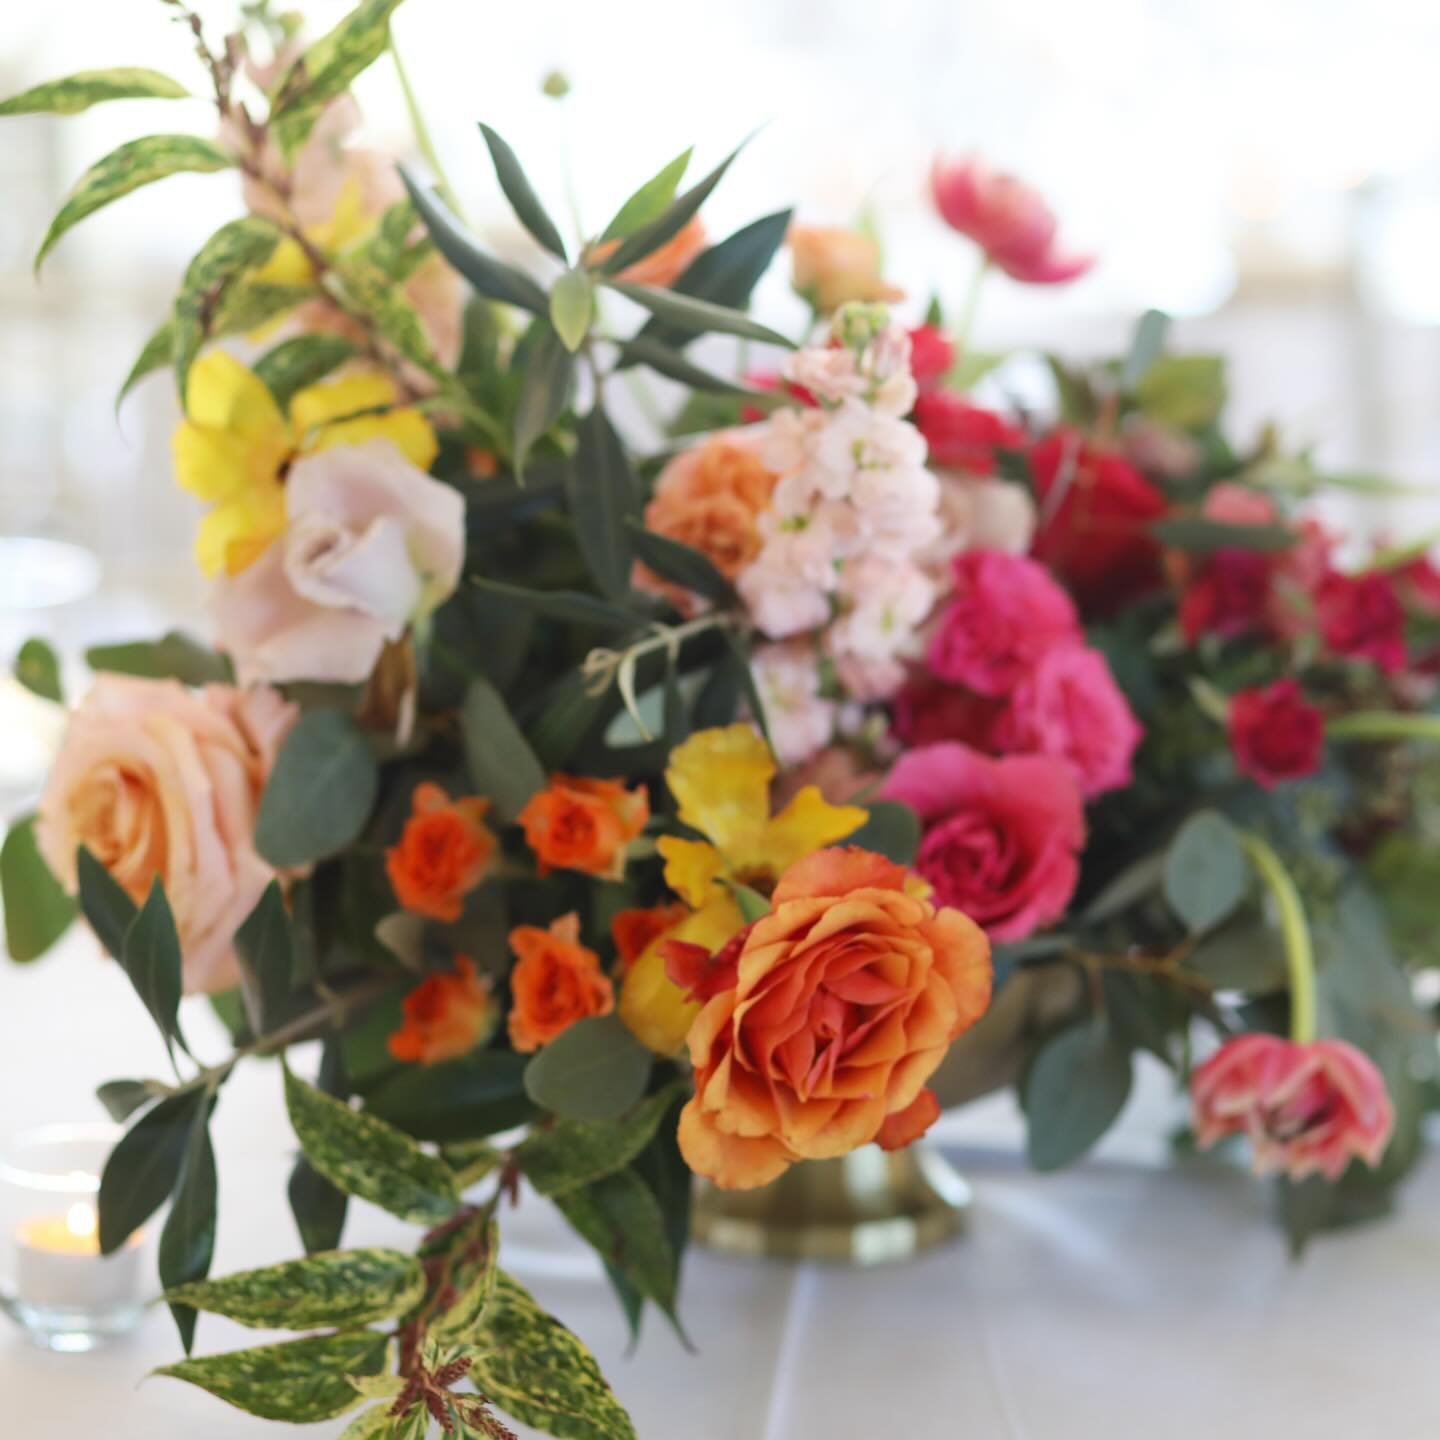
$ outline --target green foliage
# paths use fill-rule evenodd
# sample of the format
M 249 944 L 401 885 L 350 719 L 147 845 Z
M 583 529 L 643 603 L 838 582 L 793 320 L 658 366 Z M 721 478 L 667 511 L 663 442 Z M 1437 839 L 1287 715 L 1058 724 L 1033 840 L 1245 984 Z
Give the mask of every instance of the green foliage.
M 260 1418 L 297 1424 L 314 1423 L 332 1418 L 353 1407 L 362 1396 L 348 1377 L 373 1376 L 383 1372 L 388 1350 L 388 1339 L 377 1331 L 362 1331 L 310 1337 L 283 1343 L 182 1361 L 153 1372 L 192 1383 L 235 1407 Z
M 139 188 L 179 172 L 206 173 L 232 168 L 234 158 L 214 142 L 194 136 L 174 134 L 149 136 L 126 143 L 92 165 L 75 184 L 52 221 L 33 261 L 37 271 L 48 253 L 65 233 L 91 214 Z
M 198 1087 L 165 1098 L 142 1115 L 112 1150 L 102 1174 L 98 1198 L 100 1246 L 103 1254 L 113 1254 L 170 1196 L 179 1179 L 197 1126 L 208 1113 L 212 1098 Z
M 845 844 L 876 852 L 901 865 L 908 866 L 913 863 L 921 837 L 920 819 L 909 806 L 894 801 L 876 801 L 865 804 L 870 816 L 862 825 L 844 840 Z
M 175 922 L 160 879 L 156 875 L 144 905 L 125 933 L 120 960 L 137 993 L 170 1047 L 176 1042 L 185 1048 L 178 1021 L 178 1009 L 181 992 L 181 949 Z
M 59 659 L 49 644 L 37 638 L 30 638 L 22 644 L 15 660 L 14 673 L 16 680 L 34 694 L 57 703 L 63 703 L 63 692 Z
M 557 228 L 535 193 L 514 151 L 494 129 L 482 122 L 480 128 L 491 156 L 495 171 L 503 192 L 521 223 L 537 242 L 563 263 L 568 260 L 566 248 Z
M 522 731 L 515 722 L 498 691 L 483 678 L 475 678 L 466 690 L 462 714 L 466 761 L 476 792 L 489 797 L 500 820 L 513 822 L 528 800 L 545 787 L 546 775 Z
M 140 641 L 90 647 L 85 653 L 86 662 L 93 670 L 120 673 L 151 679 L 174 678 L 187 685 L 198 686 L 213 683 L 232 683 L 234 678 L 229 660 L 179 631 L 169 631 L 158 641 Z
M 704 552 L 647 528 L 637 519 L 631 516 L 627 521 L 630 544 L 640 559 L 659 576 L 720 606 L 735 604 L 735 589 Z
M 520 389 L 514 417 L 513 453 L 516 476 L 523 477 L 525 462 L 533 446 L 561 416 L 569 401 L 574 375 L 574 358 L 549 323 L 539 321 L 527 339 Z
M 345 337 L 321 332 L 313 332 L 292 337 L 273 348 L 254 365 L 254 372 L 271 392 L 282 411 L 287 410 L 292 399 L 297 392 L 321 380 L 358 353 L 355 345 Z
M 548 310 L 550 321 L 565 348 L 572 353 L 579 350 L 585 339 L 595 312 L 595 299 L 589 273 L 582 267 L 575 267 L 564 272 L 558 277 L 550 293 Z
M 211 1105 L 203 1105 L 195 1113 L 159 1245 L 159 1276 L 167 1290 L 201 1281 L 208 1274 L 212 1261 L 216 1233 L 218 1192 L 216 1166 L 209 1128 Z M 196 1321 L 195 1308 L 184 1300 L 171 1297 L 169 1305 L 187 1355 L 192 1350 Z
M 672 204 L 693 152 L 693 147 L 689 147 L 638 188 L 625 202 L 602 232 L 601 241 L 624 239 L 659 218 Z
M 118 960 L 123 958 L 126 934 L 136 919 L 138 908 L 128 894 L 88 849 L 82 846 L 77 854 L 77 871 L 80 909 L 108 954 Z
M 535 1107 L 524 1090 L 525 1057 L 503 1049 L 485 1048 L 460 1058 L 426 1066 L 404 1065 L 365 1094 L 366 1110 L 418 1140 L 447 1142 L 485 1137 L 524 1124 L 535 1117 Z
M 160 72 L 144 67 L 115 67 L 107 69 L 79 72 L 58 80 L 42 83 L 0 103 L 0 117 L 39 113 L 66 115 L 81 113 L 96 104 L 111 100 L 137 98 L 187 98 L 189 93 L 182 85 Z
M 614 600 L 623 602 L 628 595 L 633 557 L 631 530 L 640 507 L 639 485 L 622 442 L 598 402 L 577 426 L 577 451 L 566 471 L 566 492 L 578 544 L 600 592 Z
M 6 946 L 10 959 L 23 963 L 39 958 L 65 933 L 78 911 L 75 899 L 59 884 L 40 852 L 35 838 L 35 816 L 31 814 L 12 820 L 0 849 L 0 892 L 3 896 Z
M 1197 515 L 1160 520 L 1151 525 L 1151 531 L 1161 543 L 1194 554 L 1207 554 L 1221 548 L 1239 549 L 1270 553 L 1290 549 L 1296 542 L 1295 531 L 1283 525 L 1252 525 L 1232 524 Z
M 1168 851 L 1165 864 L 1164 886 L 1167 903 L 1193 934 L 1206 931 L 1226 920 L 1250 894 L 1252 872 L 1238 833 L 1229 821 L 1215 811 L 1202 811 L 1188 819 L 1176 835 Z
M 1045 1171 L 1061 1168 L 1081 1158 L 1116 1120 L 1128 1099 L 1131 1083 L 1131 1058 L 1102 1017 L 1098 1016 L 1060 1031 L 1036 1053 L 1026 1076 L 1022 1096 L 1027 1119 L 1027 1152 L 1032 1166 Z
M 525 1089 L 538 1106 L 568 1120 L 607 1121 L 623 1115 L 643 1094 L 652 1066 L 653 1057 L 632 1035 L 616 1015 L 585 1018 L 569 1026 L 535 1055 L 525 1071 Z
M 97 1097 L 113 1120 L 122 1124 L 136 1111 L 156 1098 L 157 1092 L 150 1082 L 131 1080 L 116 1080 L 101 1084 L 96 1091 Z
M 234 942 L 237 958 L 242 968 L 242 982 L 251 1028 L 258 1034 L 275 1028 L 288 1008 L 295 977 L 295 951 L 290 919 L 279 880 L 272 880 L 250 914 L 236 931 Z
M 1163 351 L 1170 324 L 1170 317 L 1159 310 L 1151 309 L 1143 314 L 1137 324 L 1131 346 L 1121 370 L 1120 383 L 1123 391 L 1132 392 L 1158 361 Z
M 157 371 L 169 367 L 173 362 L 173 343 L 174 335 L 172 323 L 167 319 L 149 337 L 136 359 L 117 393 L 115 405 L 117 409 L 140 380 Z
M 769 327 L 751 319 L 742 312 L 669 289 L 610 279 L 605 284 L 647 310 L 662 323 L 691 334 L 722 333 L 761 341 L 788 349 L 795 349 L 794 342 Z
M 1216 421 L 1225 403 L 1226 393 L 1225 363 L 1222 357 L 1214 355 L 1175 355 L 1156 358 L 1134 386 L 1134 399 L 1139 409 L 1148 419 L 1182 430 L 1197 430 Z
M 715 375 L 690 361 L 685 355 L 658 340 L 645 335 L 643 328 L 639 335 L 624 345 L 623 352 L 625 363 L 644 365 L 661 375 L 705 395 L 743 398 L 758 408 L 773 406 L 777 398 L 774 394 L 753 390 L 730 379 Z M 699 429 L 720 428 L 719 425 L 702 424 L 693 427 Z M 723 423 L 735 423 L 732 416 Z M 676 433 L 689 433 L 688 428 Z

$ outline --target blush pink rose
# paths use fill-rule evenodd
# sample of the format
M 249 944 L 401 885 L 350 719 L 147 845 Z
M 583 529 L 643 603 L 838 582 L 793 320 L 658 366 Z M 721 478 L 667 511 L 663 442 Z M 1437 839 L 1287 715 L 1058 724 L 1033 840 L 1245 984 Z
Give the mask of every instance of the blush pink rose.
M 1144 734 L 1102 653 L 1076 643 L 1048 649 L 1012 690 L 1006 709 L 991 732 L 991 743 L 1001 754 L 1040 754 L 1062 762 L 1073 773 L 1087 799 L 1131 783 L 1132 758 Z
M 47 863 L 68 890 L 77 889 L 77 849 L 84 844 L 137 903 L 143 903 L 155 878 L 161 879 L 181 938 L 185 992 L 214 992 L 230 988 L 240 978 L 232 947 L 233 932 L 255 906 L 275 872 L 254 850 L 253 834 L 260 798 L 280 746 L 299 712 L 268 687 L 243 690 L 217 685 L 191 692 L 177 682 L 102 674 L 72 716 L 40 802 L 36 838 Z
M 1317 1172 L 1336 1182 L 1355 1158 L 1377 1167 L 1394 1128 L 1394 1111 L 1379 1070 L 1364 1052 L 1341 1040 L 1324 1040 L 1302 1045 L 1270 1034 L 1251 1033 L 1230 1039 L 1194 1072 L 1190 1086 L 1196 1142 L 1204 1148 L 1233 1133 L 1250 1137 L 1256 1173 L 1284 1172 L 1297 1181 Z
M 361 445 L 322 450 L 295 463 L 286 480 L 287 525 L 282 537 L 245 571 L 216 581 L 213 601 L 220 647 L 232 656 L 241 681 L 360 683 L 367 679 L 387 642 L 399 639 L 408 624 L 431 613 L 458 585 L 464 554 L 464 503 L 459 493 L 412 465 L 389 440 L 373 440 Z
M 1020 940 L 1062 917 L 1073 895 L 1079 875 L 1079 853 L 1085 838 L 1082 798 L 1068 767 L 1045 757 L 989 758 L 960 743 L 948 742 L 909 751 L 895 765 L 881 790 L 882 797 L 906 804 L 917 812 L 925 829 L 913 868 L 934 887 L 936 904 L 962 910 L 999 942 Z
M 991 697 L 1009 693 L 1048 650 L 1079 638 L 1079 619 L 1072 600 L 1043 567 L 1027 557 L 991 550 L 972 550 L 957 555 L 952 563 L 954 591 L 928 647 L 928 664 L 935 676 Z

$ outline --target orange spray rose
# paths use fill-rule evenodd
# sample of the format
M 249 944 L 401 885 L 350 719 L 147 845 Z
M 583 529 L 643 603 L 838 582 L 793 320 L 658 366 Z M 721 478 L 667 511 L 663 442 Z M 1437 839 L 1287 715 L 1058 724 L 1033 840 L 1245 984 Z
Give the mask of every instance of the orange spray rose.
M 512 930 L 508 941 L 519 961 L 511 973 L 512 1005 L 508 1025 L 512 1046 L 519 1052 L 531 1052 L 548 1043 L 577 1020 L 591 1016 L 608 1014 L 615 1006 L 612 983 L 602 972 L 597 954 L 579 943 L 579 918 L 574 912 L 554 921 L 548 929 L 522 925 Z
M 479 884 L 493 856 L 497 840 L 483 823 L 489 802 L 476 796 L 452 800 L 438 784 L 423 782 L 416 786 L 412 799 L 412 814 L 406 823 L 399 842 L 386 851 L 386 871 L 397 898 L 406 910 L 444 922 L 456 922 L 462 913 L 465 894 Z
M 617 780 L 552 775 L 548 789 L 532 797 L 518 816 L 528 843 L 538 858 L 542 877 L 554 869 L 568 869 L 617 880 L 624 872 L 626 846 L 642 831 L 649 817 L 649 798 L 642 787 L 629 791 Z
M 797 225 L 790 226 L 787 239 L 792 255 L 794 288 L 821 313 L 828 314 L 849 302 L 895 301 L 904 298 L 904 291 L 885 282 L 881 274 L 881 254 L 876 241 L 859 232 L 837 227 Z
M 690 1168 L 724 1188 L 753 1188 L 774 1179 L 796 1160 L 835 1157 L 875 1140 L 893 1146 L 917 1139 L 939 1110 L 925 1084 L 953 1040 L 985 1012 L 993 979 L 988 942 L 980 928 L 957 910 L 937 908 L 907 890 L 907 872 L 882 857 L 856 848 L 821 850 L 790 867 L 774 891 L 772 912 L 751 926 L 739 950 L 736 983 L 707 1001 L 688 1034 L 697 1092 L 682 1114 L 678 1139 Z
M 478 973 L 471 958 L 457 955 L 455 973 L 437 973 L 426 978 L 404 1000 L 404 1024 L 388 1038 L 388 1049 L 396 1060 L 431 1064 L 461 1055 L 474 1048 L 487 1035 L 492 1012 L 488 981 Z

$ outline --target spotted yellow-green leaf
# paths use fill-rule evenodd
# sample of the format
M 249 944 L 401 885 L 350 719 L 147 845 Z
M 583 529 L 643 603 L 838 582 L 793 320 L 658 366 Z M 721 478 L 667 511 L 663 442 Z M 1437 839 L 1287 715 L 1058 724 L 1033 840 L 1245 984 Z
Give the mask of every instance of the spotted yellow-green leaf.
M 355 344 L 342 336 L 320 332 L 313 332 L 295 336 L 279 344 L 255 363 L 255 373 L 272 393 L 281 409 L 288 409 L 290 401 L 298 391 L 321 380 L 358 353 Z
M 437 1340 L 456 1340 L 469 1336 L 481 1322 L 495 1291 L 499 1243 L 497 1226 L 493 1220 L 477 1215 L 462 1228 L 447 1246 L 445 1283 L 455 1294 L 455 1298 L 428 1327 L 428 1335 Z
M 443 388 L 453 388 L 453 378 L 439 361 L 417 312 L 404 293 L 387 274 L 372 265 L 352 261 L 338 263 L 337 270 L 347 291 L 359 307 L 363 309 L 382 336 L 400 355 L 425 372 Z
M 166 1292 L 166 1301 L 224 1316 L 248 1327 L 291 1330 L 352 1327 L 403 1314 L 419 1300 L 425 1288 L 425 1277 L 417 1259 L 394 1250 L 376 1248 L 322 1253 L 297 1260 L 174 1288 Z
M 168 319 L 148 339 L 131 368 L 116 397 L 117 409 L 138 382 L 158 370 L 168 367 L 173 361 L 174 331 L 171 323 Z
M 452 1171 L 439 1159 L 424 1152 L 409 1136 L 373 1116 L 357 1111 L 296 1077 L 287 1069 L 285 1073 L 286 1102 L 292 1125 L 310 1164 L 336 1187 L 412 1222 L 434 1224 L 451 1216 L 459 1203 Z
M 542 1310 L 525 1288 L 502 1270 L 497 1276 L 495 1293 L 469 1354 L 473 1360 L 470 1375 L 479 1390 L 498 1408 L 524 1423 L 564 1440 L 636 1440 L 633 1424 L 606 1381 L 590 1351 L 556 1319 Z
M 185 1360 L 153 1372 L 192 1383 L 235 1407 L 262 1418 L 296 1424 L 313 1423 L 341 1415 L 362 1398 L 347 1376 L 379 1375 L 385 1365 L 389 1338 L 377 1331 L 361 1331 L 313 1337 L 277 1344 Z
M 220 338 L 260 330 L 305 303 L 321 296 L 322 292 L 317 285 L 272 282 L 241 276 L 224 290 L 208 328 L 210 338 Z
M 128 142 L 96 162 L 80 177 L 52 221 L 34 260 L 37 271 L 50 250 L 69 229 L 101 208 L 143 186 L 178 172 L 209 173 L 233 167 L 234 157 L 215 143 L 197 136 L 174 134 L 150 136 Z
M 341 1434 L 338 1440 L 387 1440 L 395 1434 L 395 1423 L 391 1404 L 383 1404 L 364 1411 L 353 1419 Z
M 160 72 L 144 67 L 115 67 L 106 69 L 78 72 L 69 76 L 35 86 L 0 103 L 0 116 L 40 113 L 67 115 L 81 113 L 96 104 L 111 100 L 134 98 L 187 98 L 190 92 L 182 85 Z

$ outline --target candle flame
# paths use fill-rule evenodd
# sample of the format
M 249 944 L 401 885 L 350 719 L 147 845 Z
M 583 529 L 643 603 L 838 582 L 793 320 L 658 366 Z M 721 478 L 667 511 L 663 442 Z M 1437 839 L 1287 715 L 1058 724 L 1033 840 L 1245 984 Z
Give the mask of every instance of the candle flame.
M 73 1235 L 79 1238 L 88 1238 L 96 1233 L 98 1226 L 98 1216 L 94 1206 L 85 1202 L 78 1202 L 71 1206 L 66 1215 L 66 1228 Z

